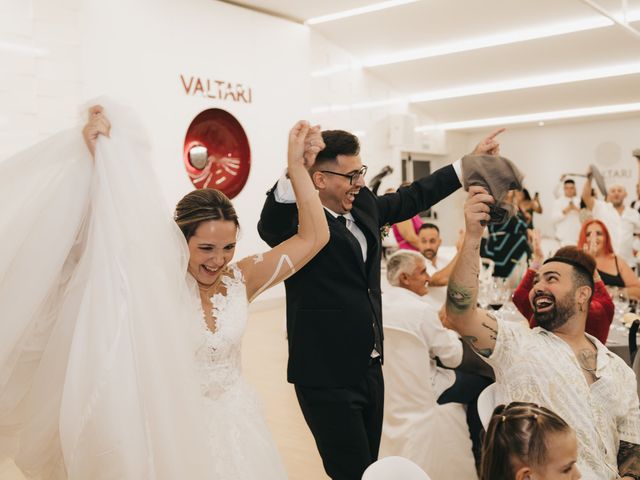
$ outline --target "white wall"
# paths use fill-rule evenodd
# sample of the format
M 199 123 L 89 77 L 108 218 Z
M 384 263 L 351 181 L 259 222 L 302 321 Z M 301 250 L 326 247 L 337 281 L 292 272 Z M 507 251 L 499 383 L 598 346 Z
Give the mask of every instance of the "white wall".
M 256 226 L 265 193 L 281 174 L 286 164 L 287 132 L 296 120 L 309 116 L 309 32 L 307 27 L 212 0 L 1 0 L 0 5 L 0 41 L 36 47 L 38 52 L 0 50 L 0 157 L 6 157 L 57 131 L 77 124 L 88 100 L 100 95 L 107 95 L 132 106 L 140 115 L 150 134 L 157 171 L 167 198 L 168 212 L 182 195 L 193 189 L 183 166 L 182 153 L 184 138 L 190 122 L 202 110 L 215 107 L 227 110 L 240 121 L 249 139 L 252 165 L 248 181 L 243 190 L 234 200 L 242 227 L 237 257 L 265 250 L 266 246 L 258 237 Z M 186 95 L 180 79 L 180 74 L 244 84 L 252 89 L 252 103 L 246 103 Z
M 501 154 L 515 162 L 521 169 L 525 176 L 525 185 L 532 195 L 536 191 L 540 192 L 541 202 L 545 213 L 534 216 L 534 223 L 546 235 L 553 235 L 553 227 L 550 218 L 554 196 L 553 192 L 559 182 L 560 176 L 564 173 L 585 173 L 590 164 L 595 164 L 606 178 L 608 186 L 618 183 L 624 185 L 628 190 L 627 204 L 636 197 L 635 188 L 638 177 L 637 161 L 631 154 L 632 149 L 640 147 L 640 116 L 616 119 L 603 119 L 592 121 L 578 121 L 559 124 L 548 123 L 544 126 L 525 128 L 511 127 L 500 136 L 501 144 Z M 466 149 L 471 149 L 484 133 L 467 134 Z M 584 179 L 576 178 L 577 188 L 580 193 Z
M 266 249 L 257 234 L 256 225 L 266 191 L 278 178 L 286 165 L 286 134 L 296 120 L 305 117 L 309 109 L 308 90 L 308 28 L 296 24 L 211 0 L 109 0 L 86 0 L 85 56 L 83 66 L 87 96 L 107 93 L 132 105 L 141 113 L 151 135 L 158 172 L 171 205 L 193 188 L 186 175 L 182 160 L 184 136 L 191 121 L 200 111 L 215 107 L 227 110 L 240 121 L 249 139 L 252 161 L 250 176 L 242 192 L 233 200 L 240 217 L 242 232 L 236 255 L 241 256 Z M 252 103 L 234 102 L 185 94 L 180 74 L 244 84 L 252 88 Z

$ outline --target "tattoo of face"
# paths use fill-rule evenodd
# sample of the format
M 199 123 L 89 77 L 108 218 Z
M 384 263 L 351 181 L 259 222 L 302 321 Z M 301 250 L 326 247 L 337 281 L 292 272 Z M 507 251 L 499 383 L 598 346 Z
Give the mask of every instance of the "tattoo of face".
M 450 281 L 447 291 L 447 306 L 451 308 L 458 313 L 461 313 L 469 309 L 473 303 L 473 292 L 468 288 L 456 284 Z

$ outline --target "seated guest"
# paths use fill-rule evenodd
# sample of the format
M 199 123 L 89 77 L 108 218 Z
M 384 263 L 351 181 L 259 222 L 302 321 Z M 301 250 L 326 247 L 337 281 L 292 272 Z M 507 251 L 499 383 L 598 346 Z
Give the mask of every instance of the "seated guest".
M 480 480 L 544 480 L 561 479 L 576 480 L 582 478 L 577 466 L 577 441 L 575 433 L 565 421 L 547 408 L 532 403 L 514 402 L 506 406 L 501 404 L 495 409 L 484 439 Z
M 422 225 L 422 221 L 419 215 L 415 215 L 415 216 L 407 220 L 392 225 L 392 230 L 398 245 L 398 249 L 404 249 L 416 251 L 418 250 L 418 231 Z
M 461 403 L 467 405 L 467 422 L 474 447 L 474 451 L 479 461 L 479 453 L 481 425 L 476 406 L 477 396 L 492 381 L 482 376 L 453 369 L 460 365 L 463 357 L 463 346 L 456 332 L 443 326 L 436 310 L 427 306 L 421 298 L 427 294 L 427 284 L 429 277 L 426 271 L 424 258 L 418 252 L 406 251 L 398 251 L 387 260 L 387 278 L 391 287 L 382 294 L 382 304 L 385 326 L 398 327 L 411 332 L 424 341 L 430 358 L 423 361 L 429 361 L 432 378 L 424 380 L 430 383 L 439 404 L 452 403 Z M 436 361 L 446 368 L 441 368 Z
M 430 282 L 430 286 L 446 286 L 448 282 L 448 278 L 452 268 L 454 259 L 462 239 L 462 234 L 458 240 L 458 244 L 455 249 L 452 247 L 441 247 L 442 240 L 438 226 L 432 223 L 424 223 L 420 228 L 418 234 L 418 249 L 426 259 L 427 271 L 431 277 Z
M 640 281 L 626 262 L 622 258 L 615 254 L 612 245 L 612 241 L 608 229 L 602 221 L 598 220 L 589 220 L 583 224 L 578 241 L 578 248 L 583 249 L 595 257 L 597 270 L 604 284 L 611 287 L 618 287 L 626 289 L 628 296 L 636 299 L 640 298 Z
M 611 298 L 596 269 L 594 276 L 594 290 L 587 314 L 585 331 L 605 344 L 608 336 L 611 323 L 613 319 L 615 308 Z M 529 319 L 529 325 L 533 328 L 537 326 L 532 306 L 529 300 L 529 294 L 533 287 L 535 276 L 540 268 L 544 259 L 540 244 L 539 235 L 534 231 L 533 240 L 533 261 L 513 294 L 513 302 L 525 318 Z M 578 248 L 569 246 L 560 249 L 556 252 L 556 256 L 561 256 L 565 253 L 572 254 L 570 250 Z
M 449 281 L 446 308 L 448 321 L 494 369 L 499 399 L 505 403 L 516 401 L 536 403 L 555 411 L 575 430 L 578 441 L 578 467 L 586 480 L 636 479 L 640 477 L 640 409 L 634 373 L 621 358 L 611 352 L 598 340 L 585 332 L 586 318 L 594 288 L 595 260 L 584 252 L 577 250 L 547 259 L 536 275 L 529 298 L 539 327 L 531 329 L 518 322 L 498 320 L 490 313 L 477 307 L 480 240 L 484 232 L 484 223 L 490 220 L 489 205 L 495 201 L 482 187 L 472 186 L 465 204 L 466 237 Z
M 521 274 L 519 268 L 515 268 L 521 265 L 526 265 L 531 253 L 530 246 L 528 242 L 528 224 L 519 213 L 502 224 L 489 224 L 487 238 L 482 240 L 482 250 L 481 257 L 493 260 L 494 264 L 494 277 L 507 278 L 517 275 L 519 281 Z M 510 191 L 506 200 L 512 203 L 514 202 L 515 195 L 514 191 Z

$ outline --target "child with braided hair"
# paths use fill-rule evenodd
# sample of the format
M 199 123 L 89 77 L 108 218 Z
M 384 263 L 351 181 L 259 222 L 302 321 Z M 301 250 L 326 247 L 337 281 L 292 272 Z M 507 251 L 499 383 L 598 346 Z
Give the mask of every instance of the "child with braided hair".
M 480 473 L 480 480 L 556 480 L 565 479 L 574 480 L 582 478 L 577 466 L 577 441 L 575 433 L 563 419 L 549 409 L 531 403 L 513 402 L 507 405 L 500 405 L 495 409 L 487 430 L 484 441 Z

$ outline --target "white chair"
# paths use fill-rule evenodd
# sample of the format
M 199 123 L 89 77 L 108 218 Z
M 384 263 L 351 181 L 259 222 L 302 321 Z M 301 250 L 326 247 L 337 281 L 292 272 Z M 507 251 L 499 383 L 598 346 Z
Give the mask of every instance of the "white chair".
M 394 456 L 390 456 L 379 460 L 370 465 L 365 471 L 361 480 L 432 480 L 420 467 L 410 460 L 402 457 Z
M 478 397 L 477 406 L 479 416 L 484 428 L 486 432 L 494 410 L 497 405 L 498 405 L 496 397 L 497 384 L 493 383 L 483 390 Z
M 464 407 L 459 404 L 438 405 L 431 383 L 431 373 L 429 359 L 429 351 L 423 340 L 411 332 L 397 327 L 384 326 L 385 344 L 385 362 L 383 367 L 385 382 L 385 398 L 383 427 L 380 450 L 380 457 L 399 456 L 409 459 L 430 475 L 433 480 L 477 480 Z

